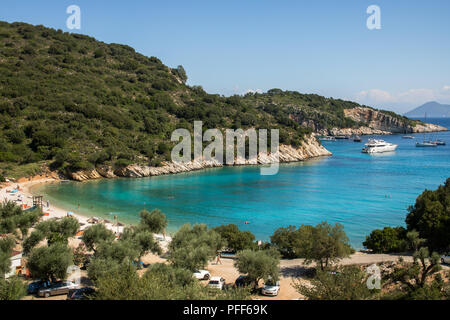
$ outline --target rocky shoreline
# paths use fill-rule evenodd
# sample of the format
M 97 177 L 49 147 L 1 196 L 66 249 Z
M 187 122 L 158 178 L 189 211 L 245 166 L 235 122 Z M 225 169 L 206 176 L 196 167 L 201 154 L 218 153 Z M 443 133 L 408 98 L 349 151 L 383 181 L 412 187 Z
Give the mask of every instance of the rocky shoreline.
M 223 164 L 213 161 L 206 161 L 202 159 L 198 159 L 187 163 L 164 162 L 162 167 L 153 167 L 146 165 L 133 164 L 122 168 L 114 169 L 110 166 L 102 166 L 91 170 L 87 170 L 68 173 L 68 178 L 77 181 L 83 181 L 95 179 L 124 177 L 131 178 L 138 178 L 163 175 L 169 174 L 173 174 L 223 166 Z M 285 163 L 302 161 L 317 157 L 333 155 L 324 147 L 320 143 L 312 134 L 304 140 L 299 148 L 295 148 L 291 146 L 280 145 L 279 152 L 279 163 Z M 250 161 L 243 159 L 237 159 L 235 165 L 259 165 L 275 163 L 277 160 L 276 154 L 259 154 L 257 160 Z
M 317 134 L 324 136 L 352 136 L 359 135 L 357 136 L 368 135 L 388 135 L 402 133 L 406 134 L 413 133 L 420 133 L 439 132 L 448 131 L 448 129 L 444 127 L 438 125 L 427 123 L 422 124 L 418 124 L 414 127 L 410 127 L 402 131 L 396 130 L 389 131 L 363 126 L 356 128 L 336 128 L 320 130 Z
M 414 125 L 414 126 L 401 121 L 397 118 L 387 115 L 378 111 L 367 108 L 356 108 L 345 110 L 345 116 L 355 121 L 367 123 L 367 125 L 356 128 L 342 128 L 322 129 L 317 132 L 318 135 L 329 136 L 379 135 L 419 133 L 437 132 L 448 131 L 447 128 L 435 124 L 419 122 Z

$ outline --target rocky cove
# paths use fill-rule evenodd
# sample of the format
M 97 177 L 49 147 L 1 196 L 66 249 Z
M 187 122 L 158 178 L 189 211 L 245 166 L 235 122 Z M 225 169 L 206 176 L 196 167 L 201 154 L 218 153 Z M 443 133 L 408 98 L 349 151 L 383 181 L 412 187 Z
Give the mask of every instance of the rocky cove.
M 161 167 L 154 167 L 146 165 L 136 164 L 132 164 L 125 167 L 115 169 L 110 165 L 100 166 L 91 170 L 86 170 L 74 172 L 68 172 L 68 178 L 77 181 L 82 181 L 95 179 L 123 177 L 132 178 L 137 178 L 179 173 L 224 166 L 225 165 L 215 161 L 206 161 L 202 159 L 196 159 L 187 163 L 167 162 L 163 162 Z M 324 147 L 320 143 L 313 134 L 304 139 L 299 148 L 285 145 L 280 145 L 278 156 L 280 163 L 284 163 L 302 161 L 317 157 L 333 155 Z M 236 159 L 235 165 L 260 165 L 269 164 L 277 162 L 277 155 L 269 153 L 267 154 L 259 154 L 257 160 Z

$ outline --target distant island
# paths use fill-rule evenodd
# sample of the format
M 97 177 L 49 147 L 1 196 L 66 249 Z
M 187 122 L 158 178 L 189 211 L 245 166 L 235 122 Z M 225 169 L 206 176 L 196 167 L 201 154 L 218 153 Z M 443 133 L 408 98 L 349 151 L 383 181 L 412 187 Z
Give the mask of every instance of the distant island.
M 441 104 L 437 102 L 433 101 L 432 102 L 428 102 L 404 114 L 404 116 L 408 117 L 409 118 L 423 118 L 426 113 L 426 117 L 433 118 L 441 118 L 450 117 L 450 105 Z

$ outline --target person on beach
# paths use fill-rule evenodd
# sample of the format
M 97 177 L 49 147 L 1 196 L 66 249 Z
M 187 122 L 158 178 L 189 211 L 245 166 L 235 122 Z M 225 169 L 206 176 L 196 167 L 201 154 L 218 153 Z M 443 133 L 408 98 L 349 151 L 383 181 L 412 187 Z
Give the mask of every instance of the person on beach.
M 220 253 L 218 253 L 217 256 L 216 261 L 216 265 L 221 264 L 222 265 L 220 257 Z

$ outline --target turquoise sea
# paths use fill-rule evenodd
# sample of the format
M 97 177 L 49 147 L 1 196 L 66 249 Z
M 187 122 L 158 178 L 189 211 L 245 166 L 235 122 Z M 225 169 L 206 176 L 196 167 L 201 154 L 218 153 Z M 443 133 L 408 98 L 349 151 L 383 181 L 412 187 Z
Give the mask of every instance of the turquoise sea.
M 81 183 L 71 182 L 36 186 L 32 193 L 41 194 L 53 204 L 78 213 L 91 216 L 95 215 L 112 219 L 113 215 L 118 215 L 120 222 L 137 223 L 139 210 L 160 208 L 169 218 L 169 232 L 173 232 L 184 223 L 205 223 L 210 226 L 233 223 L 243 230 L 248 230 L 254 233 L 259 240 L 268 240 L 275 229 L 282 226 L 320 223 L 324 221 L 343 224 L 354 248 L 362 249 L 362 242 L 371 230 L 387 226 L 403 226 L 408 207 L 424 189 L 435 189 L 450 176 L 450 132 L 427 134 L 427 138 L 445 139 L 448 145 L 435 148 L 416 148 L 415 142 L 423 140 L 424 134 L 415 134 L 416 140 L 402 139 L 402 135 L 385 136 L 380 138 L 399 145 L 395 152 L 377 155 L 362 154 L 361 149 L 369 137 L 363 137 L 363 143 L 356 143 L 351 140 L 324 142 L 325 147 L 332 152 L 334 156 L 297 163 L 280 165 L 279 174 L 272 176 L 261 176 L 257 166 L 219 168 L 181 174 L 138 179 L 121 179 L 92 181 Z M 431 122 L 450 128 L 450 119 L 426 119 Z

